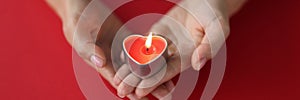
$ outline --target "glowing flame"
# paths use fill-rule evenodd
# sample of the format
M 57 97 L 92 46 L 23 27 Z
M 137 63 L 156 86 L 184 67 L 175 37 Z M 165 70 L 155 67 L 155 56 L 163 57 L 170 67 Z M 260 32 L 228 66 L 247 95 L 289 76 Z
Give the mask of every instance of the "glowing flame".
M 146 48 L 150 48 L 152 43 L 152 32 L 149 33 L 151 34 L 149 34 L 145 43 Z

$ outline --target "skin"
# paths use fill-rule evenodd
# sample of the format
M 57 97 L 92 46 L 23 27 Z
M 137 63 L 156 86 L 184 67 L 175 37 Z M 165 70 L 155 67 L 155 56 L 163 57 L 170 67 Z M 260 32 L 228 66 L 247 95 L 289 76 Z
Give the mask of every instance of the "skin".
M 110 45 L 117 30 L 122 24 L 117 17 L 113 15 L 108 18 L 108 23 L 104 24 L 102 29 L 98 32 L 94 32 L 98 27 L 96 18 L 90 17 L 83 17 L 83 24 L 89 25 L 78 30 L 78 34 L 74 34 L 79 19 L 84 9 L 91 0 L 47 0 L 47 3 L 55 10 L 62 21 L 64 34 L 67 40 L 77 52 L 83 60 L 94 68 L 118 91 L 118 95 L 122 98 L 126 96 L 131 99 L 148 99 L 144 97 L 150 93 L 158 99 L 164 99 L 168 100 L 171 99 L 171 95 L 169 95 L 174 87 L 174 85 L 171 79 L 182 71 L 192 66 L 195 70 L 199 70 L 203 67 L 207 60 L 211 59 L 215 55 L 210 52 L 211 48 L 205 34 L 224 31 L 225 39 L 229 34 L 229 26 L 228 21 L 230 16 L 236 12 L 243 4 L 246 0 L 208 0 L 208 2 L 216 13 L 218 17 L 216 18 L 205 13 L 200 13 L 205 18 L 214 20 L 201 20 L 200 23 L 196 22 L 194 17 L 181 8 L 176 6 L 167 13 L 167 15 L 173 18 L 184 26 L 192 37 L 196 48 L 191 48 L 188 54 L 190 58 L 185 64 L 180 64 L 180 58 L 179 53 L 174 44 L 170 43 L 168 50 L 170 52 L 168 56 L 168 65 L 166 73 L 161 80 L 155 80 L 158 74 L 146 79 L 141 79 L 132 74 L 126 65 L 123 65 L 116 73 L 112 67 L 112 63 L 110 60 Z M 151 30 L 160 33 L 170 33 L 176 27 L 164 22 L 165 18 L 162 18 L 159 22 L 154 25 Z M 184 5 L 191 8 L 197 8 L 198 6 L 192 4 L 197 4 L 197 0 L 188 0 L 180 2 Z M 211 31 L 214 29 L 217 22 L 221 22 L 222 30 Z M 152 83 L 155 82 L 159 82 L 150 87 L 145 88 L 146 83 Z M 210 43 L 217 43 L 220 41 L 216 40 Z M 99 9 L 108 9 L 106 8 L 100 8 L 104 6 L 99 6 Z M 132 82 L 132 84 L 128 86 L 127 82 Z M 80 30 L 86 30 L 81 32 Z M 180 65 L 186 65 L 184 66 L 178 66 Z M 78 41 L 73 41 L 74 39 Z

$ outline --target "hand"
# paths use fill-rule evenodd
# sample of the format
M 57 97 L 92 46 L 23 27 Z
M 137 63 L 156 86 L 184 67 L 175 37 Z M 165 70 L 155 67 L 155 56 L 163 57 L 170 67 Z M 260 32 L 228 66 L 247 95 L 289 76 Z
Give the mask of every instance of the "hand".
M 107 23 L 104 23 L 103 28 L 98 32 L 95 30 L 99 30 L 99 24 L 98 26 L 99 18 L 104 13 L 100 13 L 96 11 L 90 11 L 95 15 L 81 16 L 81 15 L 86 6 L 90 3 L 90 0 L 63 0 L 65 1 L 57 0 L 50 0 L 46 2 L 48 2 L 56 11 L 62 20 L 63 24 L 63 28 L 64 34 L 67 40 L 77 52 L 82 59 L 98 71 L 108 82 L 112 83 L 112 79 L 115 73 L 114 69 L 112 68 L 109 60 L 105 60 L 110 58 L 104 54 L 109 54 L 110 50 L 107 44 L 111 43 L 110 39 L 114 36 L 114 33 L 116 33 L 116 29 L 122 25 L 120 21 L 118 20 L 116 16 L 111 16 L 107 19 Z M 107 9 L 99 3 L 98 9 Z M 82 21 L 76 30 L 77 26 L 80 16 Z M 106 39 L 101 39 L 105 33 Z
M 179 4 L 188 9 L 184 9 L 178 6 L 176 6 L 167 13 L 167 16 L 172 18 L 184 27 L 182 28 L 167 17 L 163 17 L 161 20 L 152 27 L 151 31 L 156 33 L 160 33 L 167 37 L 171 37 L 172 42 L 169 46 L 168 51 L 169 51 L 169 55 L 167 59 L 166 74 L 162 71 L 158 72 L 158 74 L 146 79 L 142 79 L 132 74 L 126 65 L 122 66 L 117 72 L 116 76 L 114 77 L 115 83 L 118 87 L 118 96 L 125 96 L 129 94 L 134 94 L 140 98 L 145 96 L 152 92 L 156 87 L 161 85 L 170 80 L 178 74 L 191 66 L 196 70 L 200 70 L 204 65 L 206 61 L 212 58 L 225 41 L 225 39 L 229 34 L 229 26 L 228 22 L 229 18 L 229 15 L 233 14 L 240 6 L 242 2 L 233 2 L 229 0 L 226 3 L 221 0 L 212 0 L 208 1 L 204 0 L 191 0 L 182 2 Z M 191 38 L 190 40 L 179 36 L 185 36 L 181 34 L 189 34 Z M 227 5 L 236 5 L 235 10 L 234 7 L 228 8 Z M 172 37 L 176 37 L 177 34 L 180 39 L 172 39 Z M 159 97 L 162 97 L 169 93 L 162 93 L 165 94 Z M 179 59 L 182 55 L 184 59 Z M 184 62 L 180 64 L 181 60 L 184 60 Z M 162 74 L 162 79 L 158 79 Z M 177 41 L 179 40 L 187 40 L 185 41 Z M 211 9 L 212 10 L 216 13 L 212 13 Z M 170 91 L 163 91 L 166 92 L 172 92 Z M 186 33 L 185 29 L 188 31 Z M 131 93 L 134 91 L 136 93 Z M 192 15 L 196 14 L 196 16 Z
M 113 84 L 113 79 L 115 72 L 112 66 L 111 58 L 110 53 L 111 52 L 110 47 L 114 36 L 117 31 L 122 25 L 121 21 L 117 17 L 113 15 L 109 16 L 105 23 L 103 24 L 101 29 L 98 32 L 100 26 L 99 18 L 106 14 L 98 10 L 109 10 L 105 6 L 99 2 L 95 3 L 94 9 L 89 9 L 92 11 L 85 12 L 89 14 L 85 16 L 81 16 L 84 9 L 90 2 L 90 0 L 48 0 L 49 5 L 57 12 L 63 23 L 64 34 L 67 40 L 73 47 L 77 52 L 82 59 L 87 63 L 97 70 L 112 86 L 116 88 L 116 85 Z M 166 90 L 168 89 L 159 86 L 156 90 Z M 128 95 L 128 97 L 132 99 L 137 98 L 133 95 Z M 79 19 L 80 17 L 82 22 L 78 24 Z M 157 92 L 153 91 L 154 95 Z M 79 27 L 76 27 L 77 23 Z

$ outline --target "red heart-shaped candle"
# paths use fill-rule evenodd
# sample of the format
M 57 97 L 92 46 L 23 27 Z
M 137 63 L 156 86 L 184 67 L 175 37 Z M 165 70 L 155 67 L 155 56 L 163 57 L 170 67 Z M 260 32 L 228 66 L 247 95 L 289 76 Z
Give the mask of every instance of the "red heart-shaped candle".
M 132 71 L 137 72 L 135 73 L 141 76 L 149 76 L 150 73 L 155 73 L 155 71 L 157 71 L 165 64 L 165 60 L 163 57 L 164 54 L 167 47 L 167 42 L 163 37 L 159 36 L 151 36 L 150 40 L 151 39 L 152 40 L 150 46 L 148 47 L 145 45 L 148 37 L 147 36 L 137 35 L 129 35 L 123 42 L 123 46 L 125 53 L 126 54 L 129 61 L 130 66 Z

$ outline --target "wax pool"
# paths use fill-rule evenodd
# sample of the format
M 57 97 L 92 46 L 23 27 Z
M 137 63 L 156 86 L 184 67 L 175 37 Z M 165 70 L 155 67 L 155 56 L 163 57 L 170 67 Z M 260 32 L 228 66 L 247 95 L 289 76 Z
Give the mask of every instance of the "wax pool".
M 150 62 L 159 56 L 163 53 L 166 46 L 166 44 L 164 40 L 161 39 L 163 38 L 155 37 L 156 36 L 152 37 L 152 42 L 151 46 L 147 49 L 145 45 L 146 39 L 148 38 L 144 37 L 131 38 L 134 39 L 130 47 L 128 48 L 126 48 L 130 56 L 137 62 L 141 64 L 146 64 Z M 128 41 L 130 41 L 129 39 Z

